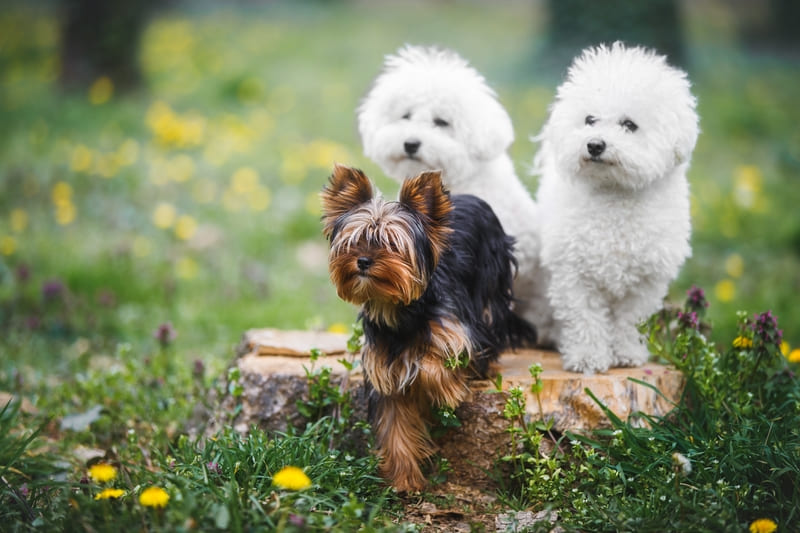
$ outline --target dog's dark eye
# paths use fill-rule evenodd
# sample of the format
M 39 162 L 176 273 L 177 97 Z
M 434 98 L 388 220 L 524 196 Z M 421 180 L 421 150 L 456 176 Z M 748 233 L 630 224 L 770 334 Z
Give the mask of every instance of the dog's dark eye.
M 410 112 L 406 112 L 401 118 L 405 120 L 410 120 L 411 116 L 411 114 Z
M 590 126 L 595 124 L 598 120 L 598 118 L 594 116 L 588 114 L 585 118 L 585 124 Z
M 626 119 L 622 121 L 621 120 L 620 124 L 623 128 L 630 132 L 634 132 L 638 129 L 638 125 L 631 120 L 630 119 Z
M 450 125 L 446 120 L 436 117 L 433 121 L 435 126 L 440 127 L 446 127 Z

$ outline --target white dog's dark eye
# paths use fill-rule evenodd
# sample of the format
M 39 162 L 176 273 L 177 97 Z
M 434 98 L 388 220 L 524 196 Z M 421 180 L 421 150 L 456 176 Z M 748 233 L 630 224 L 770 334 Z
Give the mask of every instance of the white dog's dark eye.
M 401 118 L 405 120 L 410 120 L 411 116 L 411 114 L 410 112 L 406 112 Z
M 446 127 L 450 125 L 446 120 L 436 117 L 433 121 L 435 126 L 440 127 Z
M 598 120 L 597 118 L 591 115 L 587 115 L 585 118 L 585 124 L 590 126 L 595 124 Z
M 634 132 L 638 129 L 638 125 L 631 120 L 630 119 L 626 119 L 622 121 L 621 120 L 620 124 L 623 128 L 630 132 Z

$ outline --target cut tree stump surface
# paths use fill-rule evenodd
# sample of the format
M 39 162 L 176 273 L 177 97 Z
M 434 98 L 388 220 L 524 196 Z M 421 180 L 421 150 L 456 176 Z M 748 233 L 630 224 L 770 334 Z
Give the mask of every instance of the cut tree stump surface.
M 462 426 L 450 429 L 436 440 L 440 448 L 439 454 L 448 460 L 459 483 L 486 485 L 486 471 L 491 470 L 497 457 L 509 451 L 508 422 L 502 416 L 509 388 L 520 386 L 525 392 L 528 420 L 538 420 L 540 416 L 553 421 L 552 429 L 557 432 L 589 430 L 611 426 L 607 416 L 586 392 L 587 388 L 613 412 L 623 420 L 637 413 L 658 416 L 666 414 L 682 393 L 683 375 L 673 368 L 653 363 L 636 368 L 613 369 L 606 373 L 589 376 L 562 370 L 560 356 L 555 352 L 527 349 L 503 354 L 493 370 L 502 375 L 502 391 L 497 391 L 495 381 L 472 380 L 470 396 L 456 411 Z M 305 421 L 296 408 L 297 402 L 308 398 L 307 372 L 329 366 L 333 383 L 350 391 L 356 418 L 366 419 L 366 397 L 359 365 L 350 373 L 339 360 L 353 357 L 346 352 L 348 335 L 318 332 L 256 329 L 245 332 L 233 364 L 239 371 L 240 395 L 225 394 L 206 431 L 212 433 L 229 424 L 243 434 L 253 425 L 266 429 L 285 431 L 289 426 L 302 427 Z M 528 369 L 534 362 L 542 365 L 541 414 L 537 398 L 529 391 L 533 380 Z M 325 353 L 312 362 L 309 356 L 313 348 Z M 651 384 L 645 386 L 628 378 Z

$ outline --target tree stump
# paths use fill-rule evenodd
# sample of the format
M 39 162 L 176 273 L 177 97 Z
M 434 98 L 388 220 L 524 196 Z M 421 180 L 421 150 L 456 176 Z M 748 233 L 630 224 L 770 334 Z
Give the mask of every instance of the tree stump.
M 636 368 L 613 369 L 604 374 L 589 376 L 562 370 L 560 356 L 553 351 L 521 350 L 503 354 L 493 369 L 502 376 L 500 391 L 495 380 L 476 380 L 472 382 L 470 397 L 455 411 L 462 426 L 449 429 L 436 439 L 440 456 L 447 460 L 452 468 L 451 476 L 463 485 L 482 487 L 491 484 L 485 472 L 493 470 L 497 458 L 509 452 L 508 421 L 502 416 L 509 389 L 520 386 L 525 393 L 528 420 L 552 420 L 554 432 L 583 432 L 610 426 L 610 422 L 598 404 L 586 392 L 587 388 L 615 414 L 623 419 L 642 413 L 659 417 L 668 413 L 682 392 L 683 375 L 674 368 L 652 363 Z M 206 434 L 212 434 L 230 423 L 237 432 L 246 433 L 253 425 L 268 430 L 286 431 L 290 426 L 300 428 L 307 422 L 297 409 L 297 403 L 308 398 L 307 373 L 325 367 L 331 368 L 331 382 L 350 391 L 357 420 L 366 420 L 366 398 L 362 373 L 357 365 L 351 373 L 339 360 L 353 358 L 347 351 L 348 335 L 316 332 L 257 329 L 245 332 L 232 367 L 238 369 L 238 380 L 223 397 L 211 419 Z M 543 387 L 538 399 L 531 391 L 532 378 L 528 369 L 534 362 L 542 365 L 541 379 Z M 323 353 L 314 361 L 309 357 L 313 348 Z M 637 383 L 629 378 L 650 384 L 653 388 Z

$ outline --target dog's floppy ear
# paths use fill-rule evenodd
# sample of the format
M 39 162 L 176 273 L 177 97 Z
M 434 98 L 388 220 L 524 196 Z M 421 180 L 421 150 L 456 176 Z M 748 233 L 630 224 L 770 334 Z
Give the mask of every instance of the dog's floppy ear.
M 321 196 L 323 212 L 322 219 L 324 227 L 323 232 L 326 237 L 330 237 L 337 219 L 357 206 L 370 201 L 373 197 L 373 187 L 368 177 L 360 170 L 336 164 L 333 172 L 329 179 L 329 183 L 322 189 Z
M 464 130 L 467 142 L 472 146 L 474 155 L 481 160 L 488 160 L 496 158 L 508 149 L 514 139 L 514 131 L 510 117 L 502 105 L 489 95 L 481 100 L 481 105 L 477 105 L 470 109 L 469 126 L 469 131 Z
M 402 184 L 399 196 L 399 202 L 409 209 L 421 215 L 426 228 L 426 233 L 432 244 L 435 260 L 438 261 L 439 254 L 446 246 L 447 237 L 451 231 L 449 224 L 450 217 L 453 207 L 449 194 L 444 188 L 441 178 L 441 170 L 424 172 L 413 178 L 406 179 Z

